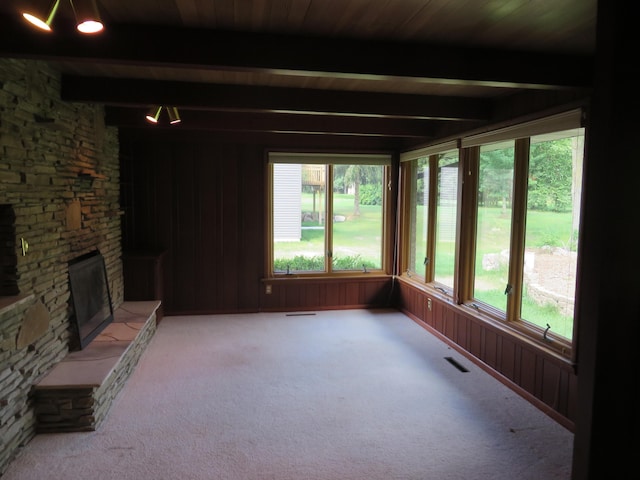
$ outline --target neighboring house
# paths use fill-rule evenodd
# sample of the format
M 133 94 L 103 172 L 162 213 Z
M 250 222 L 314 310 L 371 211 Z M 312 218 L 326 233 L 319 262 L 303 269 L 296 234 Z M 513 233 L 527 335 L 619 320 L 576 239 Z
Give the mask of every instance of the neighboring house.
M 274 227 L 273 236 L 274 242 L 289 241 L 301 241 L 301 220 L 302 202 L 300 186 L 302 182 L 302 166 L 299 164 L 274 164 L 274 179 L 273 183 Z

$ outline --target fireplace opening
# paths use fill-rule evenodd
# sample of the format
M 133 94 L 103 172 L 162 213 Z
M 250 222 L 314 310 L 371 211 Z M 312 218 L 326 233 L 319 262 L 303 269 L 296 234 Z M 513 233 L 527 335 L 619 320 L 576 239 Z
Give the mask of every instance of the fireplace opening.
M 72 333 L 70 345 L 71 350 L 83 349 L 87 345 L 113 320 L 113 311 L 107 277 L 106 269 L 103 256 L 97 250 L 77 258 L 69 262 L 69 279 L 73 306 L 72 325 Z

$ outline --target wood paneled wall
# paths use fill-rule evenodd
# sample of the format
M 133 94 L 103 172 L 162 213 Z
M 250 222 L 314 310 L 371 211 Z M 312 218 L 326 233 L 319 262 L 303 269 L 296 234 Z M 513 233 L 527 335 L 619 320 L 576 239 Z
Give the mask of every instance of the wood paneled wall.
M 266 165 L 264 145 L 243 143 L 163 138 L 161 134 L 125 135 L 121 136 L 123 232 L 123 251 L 166 251 L 163 260 L 164 314 L 230 313 L 264 311 L 301 311 L 345 308 L 398 307 L 427 329 L 447 342 L 567 427 L 573 429 L 575 414 L 577 379 L 569 362 L 498 326 L 480 320 L 465 310 L 402 280 L 395 281 L 389 276 L 361 276 L 340 278 L 264 280 L 265 246 L 265 213 Z
M 296 280 L 290 279 L 265 283 L 261 293 L 261 308 L 265 311 L 314 310 L 322 310 L 348 308 L 386 307 L 391 305 L 392 295 L 392 276 L 373 276 L 368 278 L 360 277 L 349 277 L 342 279 L 306 279 Z M 266 294 L 266 288 L 268 284 L 271 288 L 271 294 Z
M 123 206 L 123 251 L 165 251 L 163 300 L 165 314 L 255 311 L 259 309 L 259 292 L 264 260 L 264 224 L 265 166 L 263 149 L 248 145 L 170 140 L 163 140 L 161 135 L 121 136 L 121 147 Z
M 123 224 L 123 251 L 128 252 L 165 252 L 163 259 L 163 294 L 164 314 L 251 312 L 265 310 L 280 311 L 375 307 L 388 306 L 391 293 L 391 276 L 352 277 L 343 279 L 288 280 L 272 282 L 272 294 L 267 294 L 263 281 L 266 238 L 265 221 L 266 166 L 265 145 L 259 142 L 213 141 L 204 136 L 199 139 L 136 131 L 121 134 L 121 164 Z
M 570 362 L 566 359 L 533 345 L 530 341 L 496 325 L 485 322 L 466 312 L 464 307 L 453 305 L 435 295 L 404 281 L 400 280 L 397 284 L 396 306 L 428 330 L 441 338 L 498 379 L 519 393 L 559 422 L 573 431 L 574 426 L 577 389 L 577 377 Z

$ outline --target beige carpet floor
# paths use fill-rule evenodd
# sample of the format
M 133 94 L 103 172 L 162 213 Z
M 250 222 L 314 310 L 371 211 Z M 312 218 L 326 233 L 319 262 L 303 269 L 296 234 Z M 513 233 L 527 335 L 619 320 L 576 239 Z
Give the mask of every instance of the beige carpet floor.
M 164 317 L 153 339 L 98 432 L 36 435 L 9 467 L 1 480 L 203 479 L 250 480 L 392 480 L 396 479 L 533 480 L 569 479 L 573 440 L 570 432 L 402 314 L 391 310 L 348 310 L 299 315 L 281 313 Z M 444 358 L 452 357 L 469 371 L 463 373 Z

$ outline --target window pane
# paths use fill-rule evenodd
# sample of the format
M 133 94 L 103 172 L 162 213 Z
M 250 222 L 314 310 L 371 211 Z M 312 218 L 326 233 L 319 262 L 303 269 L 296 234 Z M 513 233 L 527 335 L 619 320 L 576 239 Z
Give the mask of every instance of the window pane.
M 550 327 L 550 331 L 572 339 L 577 259 L 577 242 L 579 226 L 584 138 L 584 128 L 576 130 L 531 138 L 526 223 L 524 276 L 523 281 L 522 318 L 543 328 Z
M 427 246 L 428 213 L 429 197 L 429 163 L 428 158 L 421 158 L 410 163 L 412 188 L 411 194 L 410 229 L 409 270 L 421 278 L 425 278 L 426 267 L 425 262 L 426 258 Z
M 438 184 L 437 215 L 434 275 L 434 280 L 448 287 L 453 288 L 455 260 L 456 220 L 457 205 L 458 171 L 459 167 L 457 150 L 440 154 L 438 158 Z
M 506 313 L 507 298 L 505 291 L 508 281 L 509 265 L 514 167 L 514 140 L 502 143 L 482 146 L 480 152 L 478 187 L 478 206 L 476 230 L 476 249 L 474 287 L 474 298 L 479 300 L 501 311 Z
M 333 169 L 333 247 L 332 266 L 333 270 L 366 270 L 382 268 L 383 199 L 384 167 L 379 165 L 335 165 Z
M 282 164 L 275 163 L 273 167 L 273 244 L 274 272 L 279 273 L 306 271 L 325 271 L 325 219 L 326 165 Z

